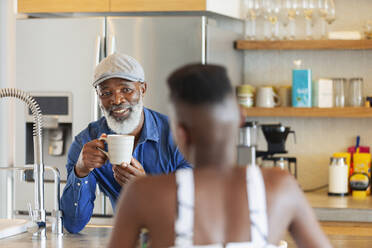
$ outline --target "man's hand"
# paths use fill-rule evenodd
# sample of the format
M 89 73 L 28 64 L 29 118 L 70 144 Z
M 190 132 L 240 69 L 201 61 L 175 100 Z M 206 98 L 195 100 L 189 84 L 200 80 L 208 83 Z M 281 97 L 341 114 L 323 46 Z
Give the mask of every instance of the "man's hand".
M 128 164 L 124 163 L 120 165 L 113 165 L 112 170 L 113 168 L 114 176 L 115 180 L 122 186 L 126 184 L 131 180 L 136 177 L 145 176 L 146 174 L 141 164 L 136 159 L 132 157 L 131 162 Z
M 104 149 L 104 141 L 97 139 L 95 139 L 85 144 L 81 152 L 77 163 L 75 167 L 75 172 L 78 177 L 84 177 L 88 175 L 94 168 L 98 168 L 102 167 L 105 163 L 107 159 L 106 155 L 104 153 L 97 149 L 97 147 Z M 105 135 L 107 134 L 101 134 L 103 135 L 101 136 Z

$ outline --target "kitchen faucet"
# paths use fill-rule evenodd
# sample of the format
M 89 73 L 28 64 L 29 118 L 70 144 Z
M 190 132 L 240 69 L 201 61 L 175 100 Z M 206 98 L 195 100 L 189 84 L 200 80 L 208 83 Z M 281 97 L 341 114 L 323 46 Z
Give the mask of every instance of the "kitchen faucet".
M 44 205 L 44 169 L 42 149 L 42 114 L 39 105 L 31 95 L 21 90 L 13 88 L 4 88 L 0 90 L 0 98 L 10 97 L 13 98 L 17 98 L 25 102 L 31 110 L 34 119 L 33 130 L 34 158 L 34 180 L 35 186 L 34 190 L 35 194 L 35 209 L 30 214 L 35 224 L 35 232 L 33 232 L 33 238 L 40 239 L 46 239 L 46 213 Z M 52 230 L 61 236 L 63 234 L 62 227 L 62 213 L 59 204 L 59 190 L 60 178 L 59 171 L 51 167 L 46 167 L 54 172 L 55 180 L 55 185 L 56 208 L 53 214 L 56 219 Z M 17 170 L 22 169 L 26 170 L 31 168 L 14 167 L 2 168 L 4 169 Z

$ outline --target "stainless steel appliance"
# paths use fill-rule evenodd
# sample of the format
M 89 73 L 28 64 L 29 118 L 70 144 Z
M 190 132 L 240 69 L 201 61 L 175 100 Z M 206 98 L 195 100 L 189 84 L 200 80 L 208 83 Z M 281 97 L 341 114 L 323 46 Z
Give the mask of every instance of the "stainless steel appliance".
M 247 121 L 240 127 L 239 132 L 238 157 L 238 164 L 242 166 L 251 165 L 256 165 L 256 160 L 257 140 L 257 135 L 258 135 L 257 131 L 259 127 L 259 126 L 258 122 L 252 121 Z
M 186 14 L 179 16 L 173 15 L 164 16 L 130 16 L 58 18 L 44 18 L 22 19 L 17 20 L 16 27 L 17 36 L 16 41 L 16 87 L 31 92 L 71 92 L 73 99 L 72 110 L 71 133 L 64 133 L 65 145 L 64 155 L 68 150 L 68 142 L 91 122 L 99 117 L 97 99 L 94 90 L 91 85 L 95 65 L 104 57 L 116 51 L 124 52 L 136 58 L 144 67 L 148 89 L 144 101 L 146 106 L 167 115 L 167 96 L 166 79 L 170 72 L 177 67 L 187 63 L 199 62 L 204 63 L 218 63 L 226 66 L 233 84 L 237 85 L 242 82 L 243 74 L 243 54 L 233 48 L 233 41 L 242 38 L 243 30 L 243 25 L 241 21 L 217 15 L 193 16 Z M 17 149 L 15 165 L 23 165 L 28 162 L 26 148 L 23 141 L 27 135 L 25 126 L 26 120 L 22 106 L 16 106 L 16 134 L 15 145 Z M 15 187 L 15 208 L 19 210 L 27 210 L 26 202 L 32 202 L 32 195 L 28 184 L 17 183 Z M 53 205 L 53 186 L 46 184 L 45 189 L 46 208 L 51 209 Z M 96 203 L 94 212 L 99 213 L 104 206 Z M 57 167 L 64 167 L 66 161 L 60 161 Z M 58 133 L 55 140 L 49 140 L 58 144 Z M 62 169 L 62 180 L 66 172 Z
M 67 177 L 65 166 L 67 159 L 67 151 L 72 142 L 72 92 L 31 92 L 30 95 L 32 95 L 39 105 L 43 116 L 43 124 L 44 130 L 42 139 L 43 145 L 44 163 L 58 168 L 61 173 L 61 178 L 66 181 Z M 32 164 L 34 160 L 33 151 L 33 117 L 31 112 L 27 107 L 26 112 L 26 159 L 26 164 Z M 32 172 L 26 175 L 26 180 L 33 181 Z M 48 180 L 53 180 L 54 176 L 48 173 L 45 177 Z

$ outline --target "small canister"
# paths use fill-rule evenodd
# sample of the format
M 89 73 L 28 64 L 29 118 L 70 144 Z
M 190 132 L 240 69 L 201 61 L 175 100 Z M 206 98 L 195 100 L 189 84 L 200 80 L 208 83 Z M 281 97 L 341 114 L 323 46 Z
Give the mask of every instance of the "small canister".
M 329 182 L 328 195 L 333 196 L 344 196 L 348 195 L 348 168 L 345 157 L 332 157 L 330 162 L 329 169 Z
M 241 85 L 237 86 L 236 90 L 237 98 L 239 104 L 245 107 L 252 107 L 254 103 L 254 97 L 255 89 L 253 86 L 246 84 Z

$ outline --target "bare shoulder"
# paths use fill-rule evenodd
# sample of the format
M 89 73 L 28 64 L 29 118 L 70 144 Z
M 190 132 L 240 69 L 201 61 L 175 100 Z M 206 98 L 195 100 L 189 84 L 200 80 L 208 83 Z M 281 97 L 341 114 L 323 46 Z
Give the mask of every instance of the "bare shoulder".
M 169 174 L 167 175 L 160 175 L 148 176 L 137 178 L 131 182 L 126 186 L 125 185 L 124 194 L 136 194 L 136 195 L 140 194 L 141 196 L 150 195 L 156 195 L 164 192 L 165 193 L 167 189 L 171 189 L 174 184 L 174 178 L 173 174 Z
M 160 175 L 148 176 L 137 178 L 124 187 L 121 195 L 120 196 L 120 204 L 126 203 L 131 204 L 131 207 L 135 207 L 139 210 L 144 207 L 148 206 L 149 202 L 153 202 L 150 204 L 156 204 L 156 202 L 160 202 L 170 195 L 172 195 L 170 191 L 174 191 L 175 180 L 173 174 L 169 174 L 167 175 Z
M 297 182 L 293 176 L 287 171 L 279 168 L 264 168 L 263 170 L 262 168 L 262 173 L 264 180 L 266 186 L 267 184 L 267 187 L 274 187 L 275 189 L 282 190 L 291 190 L 291 189 L 295 190 L 299 189 L 298 183 Z
M 265 186 L 267 194 L 272 200 L 272 202 L 286 202 L 293 207 L 299 203 L 295 199 L 303 198 L 302 192 L 296 180 L 288 171 L 277 168 L 268 168 L 262 169 L 263 179 L 264 177 Z

